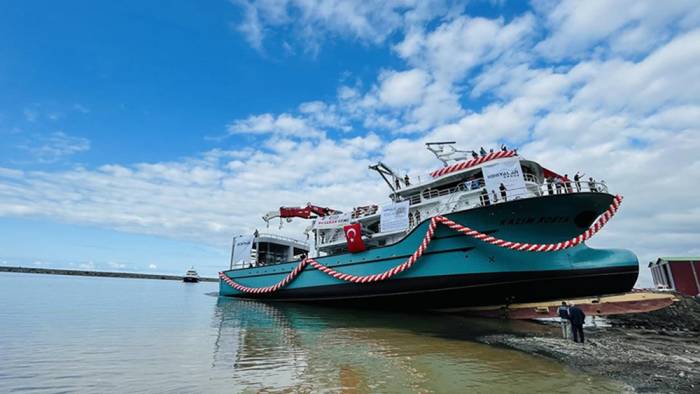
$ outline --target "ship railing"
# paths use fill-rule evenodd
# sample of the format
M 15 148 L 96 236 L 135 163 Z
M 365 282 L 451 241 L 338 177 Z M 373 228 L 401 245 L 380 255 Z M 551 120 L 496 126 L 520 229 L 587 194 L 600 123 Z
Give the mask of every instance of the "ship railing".
M 421 192 L 407 197 L 403 201 L 408 200 L 410 205 L 416 205 L 428 200 L 467 191 L 478 191 L 485 187 L 485 182 L 483 178 L 474 179 L 466 181 L 454 187 L 446 189 L 426 189 Z M 523 173 L 524 180 L 528 185 L 519 193 L 511 193 L 519 190 L 510 190 L 511 194 L 522 197 L 525 195 L 533 196 L 540 196 L 557 193 L 556 185 L 554 183 L 546 184 L 540 184 L 536 175 L 528 173 Z M 559 194 L 578 192 L 608 192 L 607 185 L 603 182 L 578 181 L 580 182 L 571 181 L 569 182 L 560 184 Z M 553 192 L 548 192 L 551 185 Z
M 409 196 L 406 198 L 409 202 L 410 205 L 416 205 L 426 200 L 432 199 L 466 191 L 475 191 L 485 187 L 485 182 L 484 178 L 478 178 L 465 181 L 454 187 L 446 189 L 434 189 L 436 190 L 426 189 L 420 193 Z M 537 176 L 527 173 L 523 175 L 526 182 L 537 183 L 538 181 Z
M 524 180 L 525 182 L 529 182 L 538 183 L 538 179 L 536 175 L 529 173 L 525 173 L 523 174 Z
M 231 262 L 230 269 L 240 269 L 261 266 L 268 266 L 288 262 L 285 256 L 268 254 L 268 261 L 260 261 L 258 258 L 258 253 L 256 249 L 257 242 L 255 242 L 248 260 L 247 261 Z M 275 240 L 289 244 L 288 246 L 296 247 L 299 246 L 309 248 L 309 242 L 300 240 L 296 238 L 287 236 L 269 233 L 259 233 L 254 241 L 257 241 L 262 238 L 266 238 L 274 242 Z
M 289 243 L 307 246 L 309 245 L 309 242 L 297 239 L 292 237 L 275 234 L 269 233 L 259 233 L 257 238 L 264 238 L 262 237 L 274 239 L 287 242 Z
M 575 181 L 571 181 L 567 182 L 563 182 L 559 184 L 549 183 L 539 185 L 538 190 L 538 196 L 560 194 L 565 194 L 585 192 L 599 192 L 608 193 L 608 187 L 605 182 Z
M 483 178 L 479 178 L 470 181 L 466 181 L 454 187 L 446 189 L 427 189 L 418 194 L 413 195 L 408 198 L 410 205 L 415 205 L 427 200 L 432 199 L 470 190 L 477 190 L 485 185 Z
M 500 203 L 525 198 L 529 198 L 563 194 L 571 194 L 589 192 L 595 192 L 608 193 L 608 188 L 605 182 L 578 182 L 573 181 L 560 183 L 558 189 L 555 183 L 528 185 L 523 188 L 506 189 L 506 199 L 503 199 L 500 192 L 492 193 L 488 195 L 488 199 L 481 195 L 479 197 L 479 204 L 483 206 L 488 205 L 492 205 Z

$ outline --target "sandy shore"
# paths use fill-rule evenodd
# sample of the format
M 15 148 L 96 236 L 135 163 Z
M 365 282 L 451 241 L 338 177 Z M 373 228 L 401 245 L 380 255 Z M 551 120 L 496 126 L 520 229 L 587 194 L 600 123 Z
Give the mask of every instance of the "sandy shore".
M 558 360 L 573 369 L 608 377 L 626 384 L 630 391 L 660 393 L 700 393 L 700 302 L 696 299 L 682 296 L 680 301 L 662 311 L 613 317 L 607 320 L 613 327 L 586 329 L 587 340 L 585 345 L 561 338 L 558 327 L 552 327 L 543 334 L 507 335 L 487 335 L 479 338 L 480 342 L 504 346 Z

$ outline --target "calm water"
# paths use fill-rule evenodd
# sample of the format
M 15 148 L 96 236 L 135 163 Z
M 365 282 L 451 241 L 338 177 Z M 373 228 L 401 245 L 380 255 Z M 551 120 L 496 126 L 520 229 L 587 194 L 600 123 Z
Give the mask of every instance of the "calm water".
M 546 329 L 537 326 L 445 316 L 397 314 L 288 305 L 281 306 L 217 298 L 206 294 L 217 290 L 215 283 L 186 284 L 169 281 L 69 277 L 22 274 L 0 274 L 0 392 L 265 392 L 495 392 L 545 391 L 550 392 L 619 392 L 621 387 L 609 381 L 575 373 L 554 362 L 516 352 L 475 343 L 469 339 L 481 333 L 519 330 Z

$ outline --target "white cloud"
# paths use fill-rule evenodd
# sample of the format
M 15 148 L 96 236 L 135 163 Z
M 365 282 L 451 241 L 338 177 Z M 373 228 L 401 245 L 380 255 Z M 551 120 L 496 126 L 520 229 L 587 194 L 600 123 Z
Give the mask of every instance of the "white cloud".
M 618 110 L 626 110 L 643 113 L 656 110 L 665 105 L 676 105 L 688 102 L 696 102 L 700 97 L 700 90 L 687 81 L 700 80 L 700 65 L 697 60 L 700 56 L 700 28 L 680 35 L 639 62 L 613 60 L 591 65 L 599 71 L 577 94 L 572 103 L 595 108 L 604 108 L 609 111 Z
M 85 270 L 95 270 L 96 266 L 94 262 L 93 261 L 89 261 L 87 262 L 86 262 L 78 264 L 78 268 Z
M 257 8 L 245 0 L 239 1 L 237 0 L 232 2 L 239 5 L 242 7 L 244 15 L 243 20 L 238 24 L 232 24 L 233 27 L 241 33 L 252 47 L 258 50 L 262 50 L 264 34 L 263 31 L 263 27 L 259 17 Z
M 407 70 L 409 71 L 397 72 L 386 72 L 379 76 L 381 86 L 380 87 L 379 96 L 382 102 L 390 106 L 406 106 L 415 104 L 421 101 L 425 93 L 425 89 L 430 81 L 430 77 L 425 71 L 418 69 Z
M 108 267 L 114 269 L 121 270 L 126 268 L 126 264 L 111 261 L 107 263 Z
M 152 270 L 154 270 L 158 268 L 156 264 L 149 264 L 148 268 Z
M 103 166 L 96 169 L 76 168 L 64 171 L 26 171 L 21 179 L 13 176 L 0 178 L 0 216 L 37 216 L 55 218 L 63 221 L 103 226 L 125 231 L 166 236 L 217 244 L 228 242 L 229 235 L 263 225 L 260 218 L 267 210 L 290 204 L 304 204 L 311 201 L 346 209 L 358 204 L 373 202 L 375 197 L 382 198 L 383 189 L 366 169 L 383 144 L 375 134 L 337 141 L 326 139 L 299 142 L 277 137 L 269 138 L 260 150 L 249 150 L 241 156 L 236 152 L 216 150 L 182 162 L 143 163 L 128 166 L 118 165 Z
M 410 64 L 425 69 L 430 70 L 435 79 L 451 82 L 463 79 L 471 69 L 479 65 L 491 62 L 508 53 L 517 50 L 528 40 L 534 29 L 534 19 L 532 15 L 526 14 L 507 23 L 500 19 L 473 18 L 466 16 L 461 16 L 438 26 L 435 30 L 428 32 L 413 31 L 400 43 L 395 46 L 396 52 Z
M 234 24 L 234 28 L 241 32 L 252 47 L 262 51 L 265 36 L 275 29 L 290 29 L 300 44 L 307 52 L 318 53 L 323 42 L 329 37 L 340 37 L 372 44 L 382 43 L 394 32 L 404 29 L 406 25 L 419 25 L 441 14 L 450 13 L 450 1 L 440 0 L 389 0 L 381 2 L 324 0 L 283 0 L 277 1 L 255 0 L 232 0 L 232 3 L 243 9 L 243 17 L 241 21 Z M 288 41 L 284 41 L 287 47 L 291 46 Z
M 676 29 L 696 25 L 700 20 L 700 12 L 694 0 L 672 0 L 660 2 L 648 1 L 620 0 L 612 2 L 601 0 L 578 1 L 567 0 L 562 2 L 544 1 L 535 2 L 551 34 L 536 46 L 536 50 L 544 57 L 556 59 L 572 57 L 578 59 L 586 57 L 589 50 L 596 47 L 604 51 L 611 50 L 614 54 L 634 55 L 649 50 L 666 41 Z
M 55 132 L 47 135 L 37 135 L 30 141 L 20 146 L 20 148 L 28 152 L 37 162 L 48 164 L 57 162 L 75 154 L 90 150 L 90 142 L 87 138 L 71 136 L 63 132 Z
M 260 115 L 254 115 L 242 120 L 237 120 L 228 125 L 228 131 L 232 134 L 276 134 L 306 138 L 313 138 L 323 136 L 322 132 L 310 125 L 306 119 L 296 117 L 289 114 L 281 114 L 277 116 L 268 113 Z

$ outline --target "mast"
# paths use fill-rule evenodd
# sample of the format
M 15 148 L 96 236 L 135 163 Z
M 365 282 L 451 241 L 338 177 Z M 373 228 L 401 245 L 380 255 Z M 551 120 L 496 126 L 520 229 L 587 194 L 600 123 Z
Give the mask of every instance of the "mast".
M 369 169 L 373 170 L 379 173 L 384 180 L 390 188 L 392 192 L 391 195 L 394 196 L 397 189 L 394 185 L 397 184 L 398 185 L 403 180 L 395 174 L 393 170 L 392 170 L 382 162 L 378 162 L 377 164 L 369 166 Z M 387 177 L 387 176 L 391 177 L 392 183 Z

